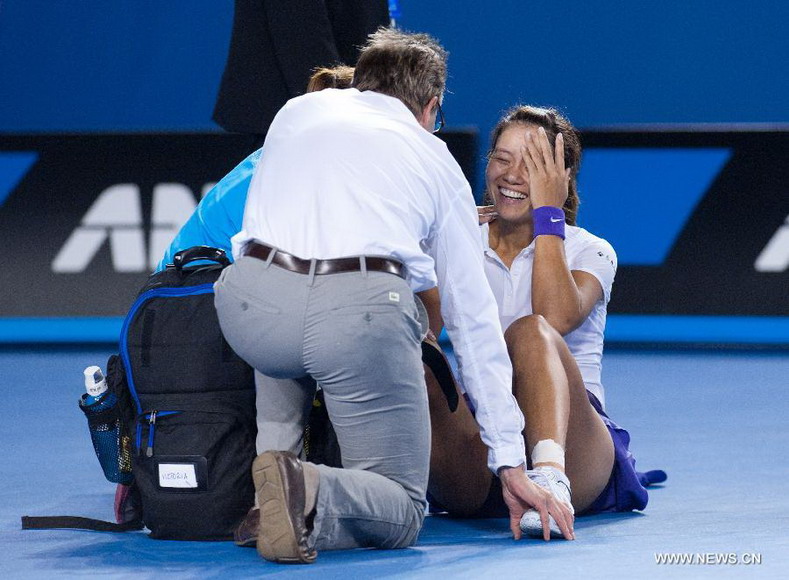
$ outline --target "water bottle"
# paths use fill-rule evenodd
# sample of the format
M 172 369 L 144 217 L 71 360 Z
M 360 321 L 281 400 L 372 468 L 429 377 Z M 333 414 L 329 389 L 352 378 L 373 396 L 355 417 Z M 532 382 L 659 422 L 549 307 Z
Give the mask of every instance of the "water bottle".
M 83 371 L 86 392 L 80 397 L 79 406 L 86 416 L 94 449 L 105 476 L 110 481 L 115 483 L 130 484 L 132 479 L 128 437 L 123 435 L 120 412 L 118 408 L 116 395 L 108 389 L 106 379 L 99 366 L 89 366 Z
M 89 366 L 84 371 L 84 375 L 86 394 L 84 401 L 84 406 L 91 406 L 97 403 L 101 397 L 108 390 L 106 380 L 100 367 L 96 366 Z

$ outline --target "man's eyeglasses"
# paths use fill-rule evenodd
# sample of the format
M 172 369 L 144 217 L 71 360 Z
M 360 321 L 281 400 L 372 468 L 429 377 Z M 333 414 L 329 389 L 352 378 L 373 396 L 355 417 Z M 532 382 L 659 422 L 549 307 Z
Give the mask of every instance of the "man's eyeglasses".
M 441 104 L 437 102 L 437 111 L 434 129 L 433 134 L 439 133 L 445 125 L 445 120 L 442 108 L 441 109 Z

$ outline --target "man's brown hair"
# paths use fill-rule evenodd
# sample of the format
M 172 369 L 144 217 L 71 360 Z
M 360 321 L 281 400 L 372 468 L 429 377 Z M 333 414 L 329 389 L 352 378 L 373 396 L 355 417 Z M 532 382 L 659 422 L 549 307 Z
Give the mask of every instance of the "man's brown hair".
M 368 42 L 362 49 L 355 70 L 353 86 L 362 92 L 368 90 L 388 95 L 399 99 L 418 117 L 433 97 L 437 97 L 440 103 L 443 99 L 446 84 L 447 70 L 446 64 L 448 53 L 435 39 L 426 34 L 407 33 L 391 28 L 381 28 L 368 37 Z

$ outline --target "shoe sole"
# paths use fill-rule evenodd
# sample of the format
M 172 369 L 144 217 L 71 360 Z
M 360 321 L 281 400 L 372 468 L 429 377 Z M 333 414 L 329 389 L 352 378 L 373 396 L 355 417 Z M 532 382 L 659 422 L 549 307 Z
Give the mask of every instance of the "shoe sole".
M 543 529 L 541 520 L 538 513 L 531 517 L 526 517 L 530 515 L 525 513 L 521 520 L 520 525 L 522 532 L 531 537 L 539 538 L 543 538 Z M 563 535 L 554 521 L 553 518 L 549 518 L 550 536 L 552 538 L 563 538 Z
M 252 548 L 256 547 L 257 541 L 257 537 L 253 537 L 245 540 L 234 540 L 234 544 L 239 547 L 246 548 Z
M 260 513 L 260 522 L 257 539 L 257 551 L 266 560 L 282 563 L 313 563 L 317 555 L 315 551 L 305 554 L 300 550 L 293 523 L 288 509 L 282 475 L 276 455 L 272 453 L 263 453 L 253 461 L 253 477 Z

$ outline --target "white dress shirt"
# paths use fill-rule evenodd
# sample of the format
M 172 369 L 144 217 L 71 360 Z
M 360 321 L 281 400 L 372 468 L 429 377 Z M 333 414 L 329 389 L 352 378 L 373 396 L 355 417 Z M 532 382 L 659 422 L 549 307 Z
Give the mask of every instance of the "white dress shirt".
M 461 383 L 474 405 L 483 440 L 489 448 L 489 467 L 494 471 L 503 466 L 515 466 L 525 462 L 522 415 L 511 392 L 512 370 L 499 324 L 495 300 L 485 280 L 476 209 L 468 182 L 444 143 L 419 125 L 414 115 L 398 99 L 370 91 L 330 89 L 291 99 L 274 119 L 264 144 L 264 153 L 250 185 L 241 232 L 232 238 L 234 257 L 239 258 L 244 244 L 254 239 L 300 257 L 325 259 L 361 255 L 381 255 L 395 258 L 407 267 L 407 279 L 414 293 L 439 285 L 442 315 L 458 361 Z
M 607 309 L 617 265 L 617 257 L 611 245 L 605 240 L 595 236 L 582 228 L 567 225 L 564 245 L 567 262 L 570 270 L 590 273 L 599 281 L 603 291 L 603 297 L 595 303 L 589 315 L 578 328 L 563 337 L 578 365 L 587 390 L 593 393 L 605 408 L 604 390 L 601 383 L 602 356 Z M 486 224 L 481 227 L 483 245 L 485 249 L 485 272 L 497 302 L 502 330 L 506 330 L 510 324 L 519 318 L 532 314 L 532 273 L 535 243 L 533 242 L 518 254 L 509 270 L 489 244 L 489 228 Z

